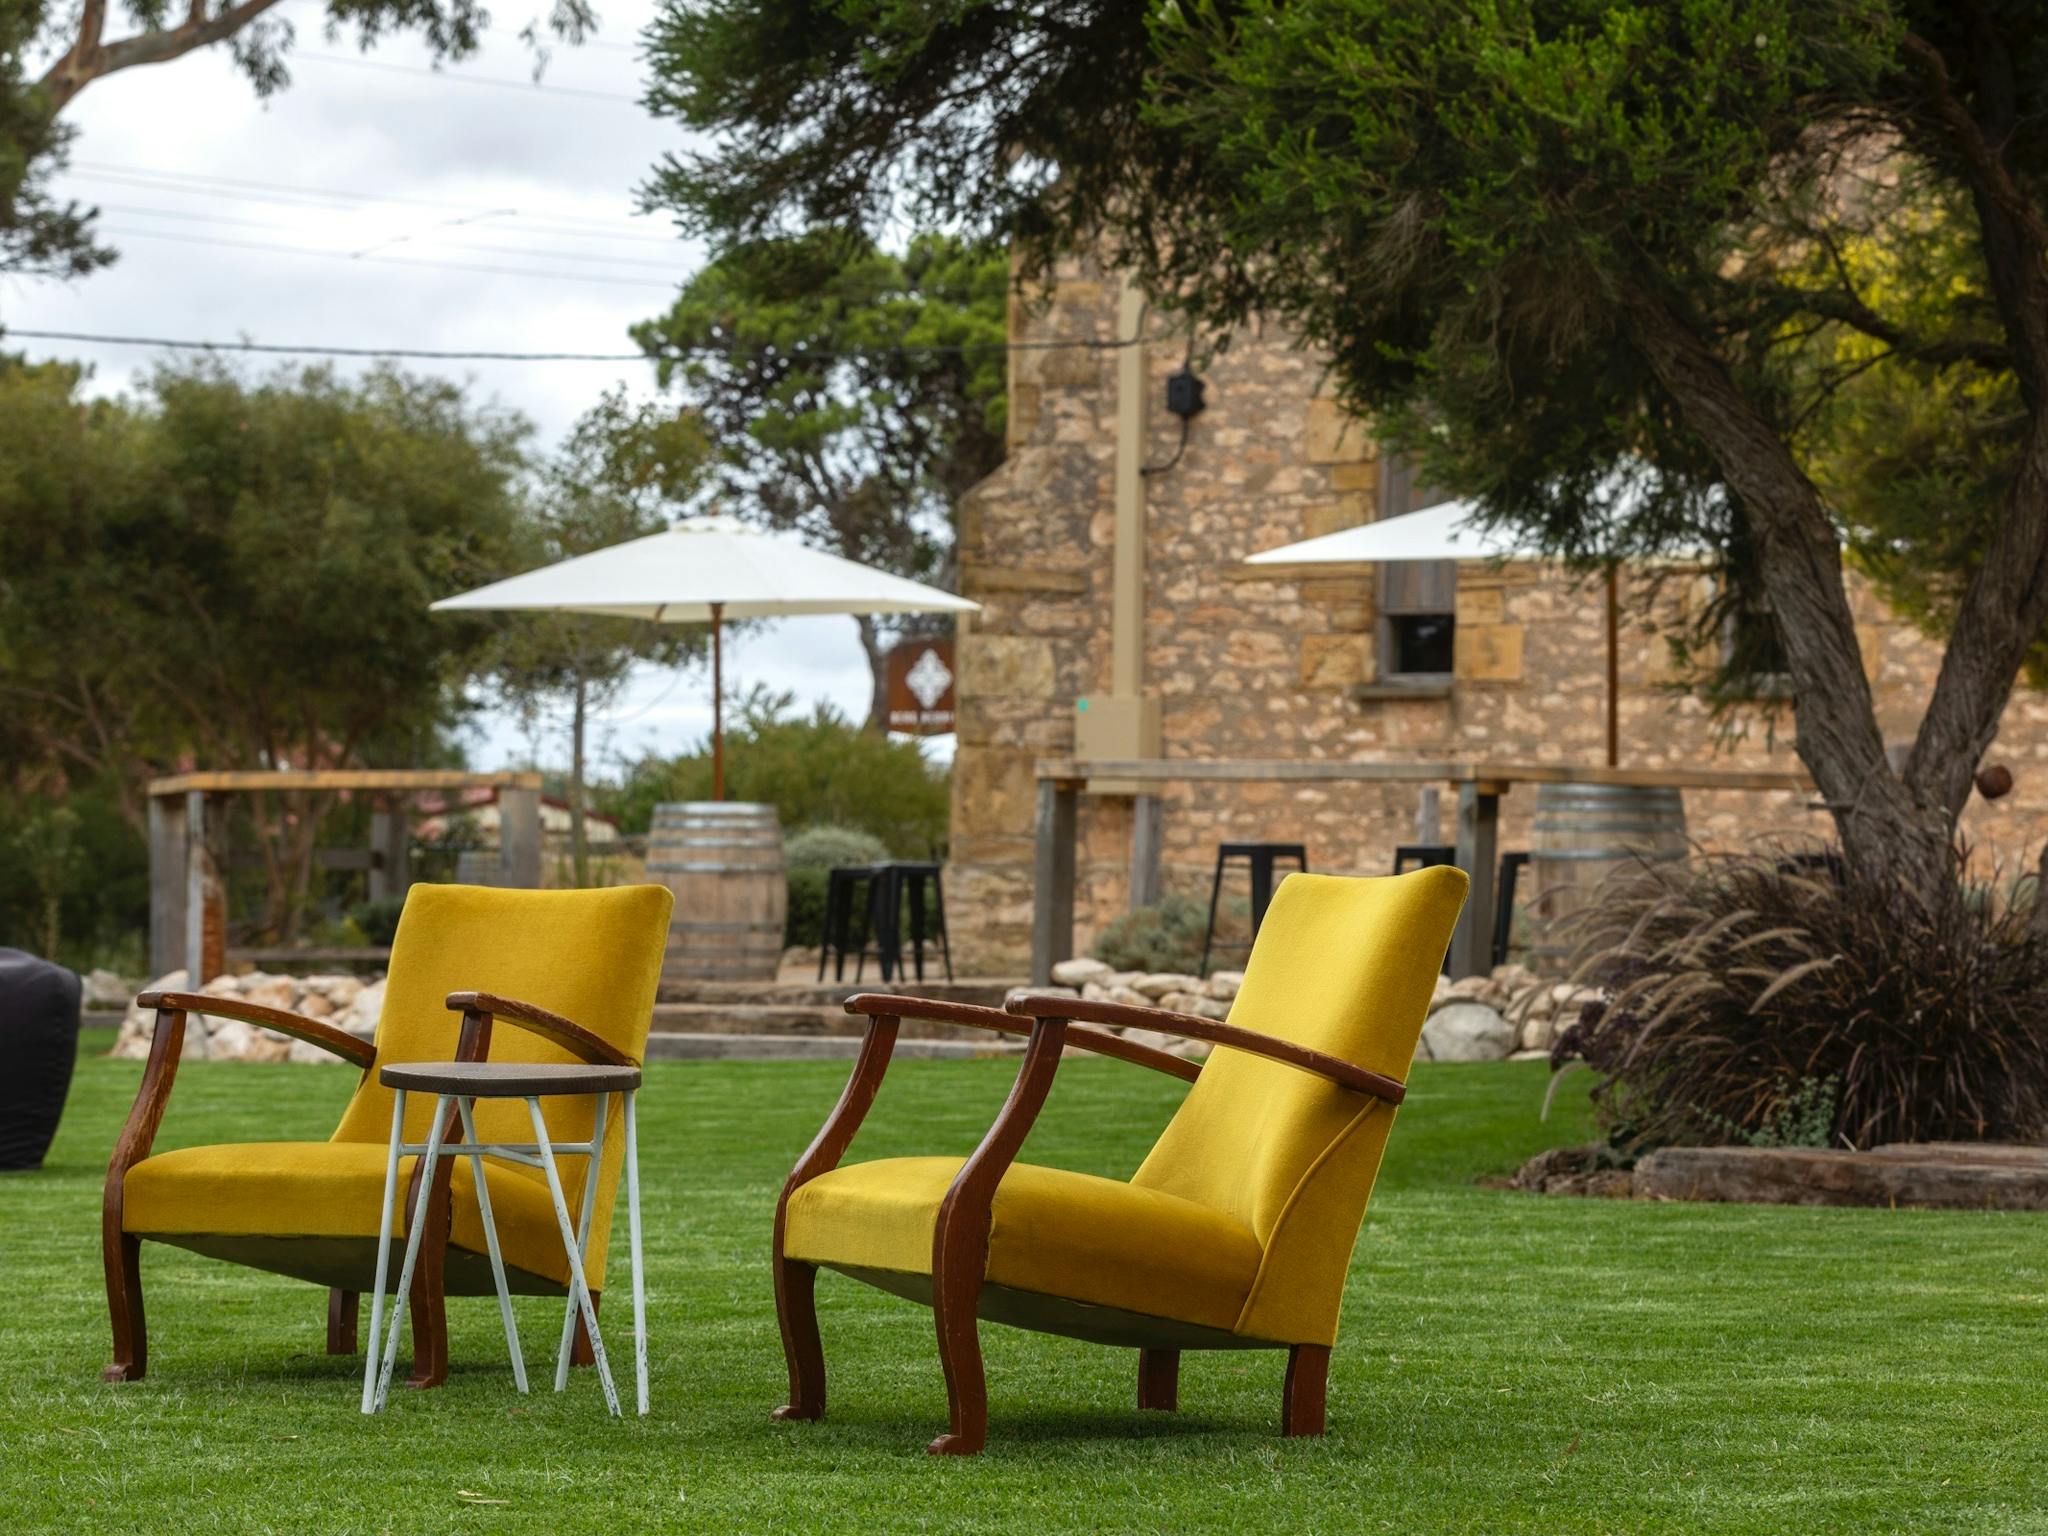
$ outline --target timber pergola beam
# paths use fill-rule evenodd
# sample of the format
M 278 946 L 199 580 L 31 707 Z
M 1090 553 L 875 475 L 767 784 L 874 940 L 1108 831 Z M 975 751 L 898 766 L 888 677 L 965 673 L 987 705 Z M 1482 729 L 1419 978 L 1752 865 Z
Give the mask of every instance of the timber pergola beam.
M 541 776 L 534 771 L 476 772 L 453 770 L 334 769 L 330 770 L 234 770 L 189 772 L 153 779 L 147 787 L 150 870 L 149 957 L 153 976 L 184 966 L 190 991 L 205 985 L 208 956 L 223 954 L 225 923 L 224 890 L 208 835 L 207 804 L 232 794 L 353 791 L 399 795 L 429 790 L 494 789 L 498 792 L 501 864 L 507 884 L 531 888 L 539 885 Z M 407 884 L 408 817 L 402 805 L 395 804 L 372 813 L 371 895 L 403 897 Z
M 1153 792 L 1166 783 L 1270 782 L 1289 783 L 1450 783 L 1458 786 L 1457 863 L 1472 878 L 1468 899 L 1451 944 L 1449 970 L 1454 978 L 1486 972 L 1492 951 L 1499 800 L 1515 784 L 1580 784 L 1734 791 L 1813 791 L 1813 781 L 1804 771 L 1615 768 L 1558 764 L 1503 763 L 1474 759 L 1403 762 L 1358 761 L 1339 759 L 1176 759 L 1084 760 L 1067 758 L 1039 761 L 1034 879 L 1032 984 L 1050 985 L 1052 965 L 1072 956 L 1077 871 L 1078 798 L 1094 780 L 1115 782 L 1126 792 L 1133 781 Z

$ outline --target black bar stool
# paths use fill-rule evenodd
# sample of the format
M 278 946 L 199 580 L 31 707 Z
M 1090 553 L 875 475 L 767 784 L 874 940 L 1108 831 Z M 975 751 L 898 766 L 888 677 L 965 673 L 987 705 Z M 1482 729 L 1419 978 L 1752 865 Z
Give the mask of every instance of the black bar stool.
M 944 964 L 947 982 L 953 981 L 943 903 L 941 865 L 935 862 L 887 862 L 873 867 L 869 886 L 868 931 L 857 956 L 856 983 L 860 982 L 869 948 L 874 950 L 885 985 L 904 974 L 901 922 L 907 904 L 915 979 L 921 983 L 925 980 L 925 947 L 928 939 L 935 940 Z
M 1301 872 L 1308 871 L 1304 844 L 1232 843 L 1219 844 L 1214 875 L 1202 956 L 1198 974 L 1206 977 L 1214 941 L 1214 933 L 1222 883 L 1228 861 L 1242 859 L 1248 864 L 1251 881 L 1251 934 L 1254 941 L 1271 899 L 1276 860 L 1292 860 Z M 1251 943 L 1228 944 L 1223 947 L 1250 949 Z
M 1418 844 L 1396 846 L 1392 874 L 1401 875 L 1411 867 L 1422 868 L 1455 864 L 1456 852 L 1454 845 Z
M 857 956 L 865 951 L 868 935 L 864 928 L 859 946 L 852 946 L 852 926 L 855 898 L 862 884 L 873 881 L 876 871 L 872 866 L 848 866 L 829 869 L 817 981 L 824 982 L 828 959 L 832 959 L 834 981 L 843 981 L 844 961 L 851 945 Z M 871 918 L 870 903 L 862 903 L 864 919 Z

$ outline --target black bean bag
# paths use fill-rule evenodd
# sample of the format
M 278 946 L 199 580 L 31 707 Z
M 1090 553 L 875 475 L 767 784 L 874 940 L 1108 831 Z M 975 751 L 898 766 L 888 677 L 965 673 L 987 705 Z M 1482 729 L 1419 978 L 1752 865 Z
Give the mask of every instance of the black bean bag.
M 81 1021 L 81 981 L 73 971 L 18 950 L 0 947 L 0 1170 L 39 1169 L 57 1129 L 75 1065 Z

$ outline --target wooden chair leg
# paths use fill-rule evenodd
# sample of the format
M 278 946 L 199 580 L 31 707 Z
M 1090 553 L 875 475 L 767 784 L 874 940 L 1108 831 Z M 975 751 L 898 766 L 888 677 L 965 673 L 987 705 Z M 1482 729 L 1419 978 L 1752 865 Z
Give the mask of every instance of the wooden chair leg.
M 789 1380 L 789 1400 L 770 1415 L 777 1420 L 819 1419 L 824 1416 L 826 1396 L 826 1373 L 815 1307 L 816 1265 L 778 1258 L 775 1268 L 775 1297 Z
M 966 1251 L 963 1244 L 959 1262 L 951 1262 L 950 1252 L 939 1259 L 933 1285 L 933 1307 L 939 1351 L 949 1399 L 949 1432 L 935 1438 L 927 1447 L 929 1455 L 977 1455 L 986 1445 L 988 1421 L 986 1383 L 978 1332 L 978 1301 L 983 1278 L 981 1247 Z
M 1177 1411 L 1177 1386 L 1181 1351 L 1175 1349 L 1140 1349 L 1139 1354 L 1137 1405 L 1139 1409 L 1169 1412 Z
M 1331 1351 L 1328 1346 L 1297 1345 L 1290 1348 L 1284 1387 L 1282 1432 L 1284 1436 L 1321 1436 L 1325 1433 L 1327 1376 Z
M 572 1367 L 595 1365 L 595 1357 L 587 1326 L 579 1309 L 576 1316 L 574 1335 L 572 1340 L 570 1362 Z M 602 1291 L 592 1290 L 590 1297 L 592 1314 L 597 1314 L 601 1305 Z
M 358 1351 L 359 1292 L 331 1288 L 329 1292 L 326 1339 L 326 1352 L 330 1355 L 351 1355 Z
M 112 1229 L 103 1232 L 103 1257 L 113 1343 L 113 1358 L 103 1371 L 103 1379 L 109 1382 L 137 1381 L 145 1377 L 147 1362 L 146 1330 L 139 1270 L 139 1237 Z

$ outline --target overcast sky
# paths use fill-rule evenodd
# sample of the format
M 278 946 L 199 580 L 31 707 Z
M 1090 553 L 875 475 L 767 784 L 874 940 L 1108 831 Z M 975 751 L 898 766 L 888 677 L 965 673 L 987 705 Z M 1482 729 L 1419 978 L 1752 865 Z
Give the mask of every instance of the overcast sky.
M 503 10 L 478 56 L 434 74 L 421 44 L 400 36 L 364 56 L 349 38 L 326 39 L 319 4 L 288 0 L 273 13 L 296 26 L 291 88 L 261 103 L 220 47 L 93 82 L 66 113 L 78 132 L 63 190 L 102 209 L 101 230 L 122 257 L 111 269 L 76 283 L 0 278 L 0 320 L 9 328 L 165 338 L 452 350 L 631 353 L 626 327 L 658 313 L 703 255 L 659 218 L 634 213 L 635 189 L 680 135 L 641 110 L 637 34 L 654 11 L 652 0 L 599 0 L 600 28 L 590 45 L 556 49 L 540 86 L 531 85 L 532 57 L 516 35 L 527 14 Z M 851 618 L 816 618 L 774 624 L 727 648 L 728 687 L 760 682 L 863 715 L 869 683 Z M 652 370 L 636 362 L 478 362 L 407 362 L 407 368 L 467 380 L 476 394 L 521 412 L 550 444 L 611 384 L 653 391 Z M 637 677 L 598 728 L 600 751 L 610 758 L 681 750 L 709 731 L 708 679 L 667 673 Z M 117 394 L 162 354 L 149 348 L 7 336 L 4 344 L 33 358 L 77 358 L 93 365 L 97 390 Z M 567 761 L 564 733 L 549 727 L 536 742 L 515 719 L 494 710 L 471 747 L 477 766 Z

